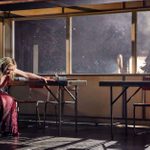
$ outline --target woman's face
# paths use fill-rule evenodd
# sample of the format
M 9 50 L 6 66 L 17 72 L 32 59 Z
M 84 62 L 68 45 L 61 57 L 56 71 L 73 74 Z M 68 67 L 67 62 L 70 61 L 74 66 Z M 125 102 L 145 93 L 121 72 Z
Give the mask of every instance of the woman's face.
M 5 74 L 9 76 L 9 75 L 13 75 L 16 68 L 16 65 L 12 65 L 8 66 L 8 67 L 5 73 Z

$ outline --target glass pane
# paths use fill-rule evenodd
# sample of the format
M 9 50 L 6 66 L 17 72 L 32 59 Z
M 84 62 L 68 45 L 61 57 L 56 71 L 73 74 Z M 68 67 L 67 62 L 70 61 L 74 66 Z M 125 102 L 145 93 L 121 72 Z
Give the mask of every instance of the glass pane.
M 73 59 L 73 73 L 130 73 L 130 66 L 129 61 L 131 57 L 131 32 L 130 34 L 131 28 L 131 13 L 125 13 L 121 14 L 112 14 L 104 15 L 86 16 L 74 17 L 73 20 Z
M 137 27 L 138 25 L 137 36 L 137 73 L 150 73 L 150 41 L 149 43 L 150 35 L 150 20 L 149 15 L 150 17 L 150 12 L 139 12 L 138 15 L 138 23 Z
M 25 21 L 16 21 L 15 24 L 15 58 L 17 62 L 18 66 L 18 68 L 28 71 L 32 71 L 36 70 L 36 72 L 45 74 L 50 73 L 58 72 L 59 73 L 64 73 L 66 69 L 65 70 L 66 63 L 65 65 L 66 55 L 66 45 L 65 47 L 66 41 L 65 42 L 66 32 L 66 22 L 64 18 L 58 19 L 39 20 Z

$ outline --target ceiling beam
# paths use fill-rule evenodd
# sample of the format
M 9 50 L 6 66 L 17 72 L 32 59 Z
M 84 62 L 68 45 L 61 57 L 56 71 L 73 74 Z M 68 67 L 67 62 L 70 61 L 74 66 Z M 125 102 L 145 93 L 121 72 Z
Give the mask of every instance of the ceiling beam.
M 42 2 L 38 1 L 40 2 L 31 2 L 17 3 L 0 5 L 0 10 L 3 11 L 7 11 L 22 10 L 34 9 L 43 8 L 47 8 L 56 7 L 56 5 L 49 2 Z
M 63 15 L 61 16 L 68 15 L 72 16 L 77 15 L 75 16 L 80 15 L 97 14 L 114 13 L 125 12 L 146 10 L 150 10 L 150 1 L 141 0 L 121 2 L 108 3 L 98 4 L 93 4 L 75 5 L 77 6 L 72 5 L 68 5 L 64 3 L 62 3 L 63 0 L 46 0 L 42 2 L 40 1 L 33 2 L 27 3 L 29 2 L 23 3 L 14 4 L 8 5 L 0 5 L 0 10 L 2 10 L 11 13 L 11 16 L 16 15 L 16 18 L 21 16 L 24 17 L 28 17 L 47 16 L 53 16 L 57 15 L 58 16 Z M 9 18 L 9 17 L 10 16 L 6 17 Z
M 0 0 L 0 5 L 11 4 L 22 3 L 27 2 L 31 2 L 42 1 L 40 0 L 10 0 L 12 1 L 8 0 Z

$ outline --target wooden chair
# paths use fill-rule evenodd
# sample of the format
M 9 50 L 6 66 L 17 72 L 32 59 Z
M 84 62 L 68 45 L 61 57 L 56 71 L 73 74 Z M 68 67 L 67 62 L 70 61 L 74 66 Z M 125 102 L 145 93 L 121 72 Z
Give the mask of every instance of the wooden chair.
M 36 96 L 32 96 L 35 94 L 35 95 L 37 94 L 33 92 L 37 90 L 38 90 L 37 92 L 41 91 L 42 89 L 43 91 L 43 86 L 29 86 L 28 92 L 27 96 L 28 95 L 26 99 L 17 99 L 18 107 L 18 116 L 22 115 L 21 114 L 20 112 L 22 112 L 20 111 L 24 109 L 22 108 L 28 106 L 28 104 L 32 104 L 34 108 L 36 117 L 35 119 L 36 123 L 36 125 L 41 125 L 40 113 L 39 109 L 40 105 L 41 104 L 45 105 L 45 103 L 47 99 L 42 98 L 42 95 L 40 98 Z
M 138 108 L 142 108 L 142 118 L 143 120 L 146 119 L 146 108 L 149 107 L 150 107 L 150 102 L 146 102 L 146 96 L 148 91 L 150 91 L 150 87 L 142 87 L 142 102 L 134 103 L 133 106 L 133 122 L 134 134 L 136 134 L 135 126 L 136 114 L 136 109 Z M 143 79 L 145 81 L 150 80 L 150 76 L 144 76 Z

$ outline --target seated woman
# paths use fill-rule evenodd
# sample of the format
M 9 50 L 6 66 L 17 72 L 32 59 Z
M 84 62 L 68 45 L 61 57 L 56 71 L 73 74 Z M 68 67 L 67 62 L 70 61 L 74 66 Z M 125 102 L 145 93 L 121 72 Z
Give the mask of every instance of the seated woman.
M 0 59 L 0 96 L 0 117 L 1 133 L 3 135 L 7 135 L 18 136 L 17 110 L 16 105 L 15 99 L 9 95 L 5 92 L 2 90 L 6 87 L 13 81 L 15 75 L 21 76 L 26 78 L 29 79 L 45 80 L 45 81 L 47 80 L 43 77 L 29 72 L 25 72 L 21 70 L 17 69 L 17 66 L 15 60 L 9 57 L 5 57 Z

